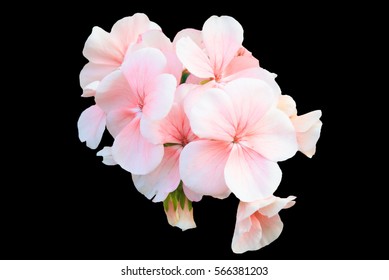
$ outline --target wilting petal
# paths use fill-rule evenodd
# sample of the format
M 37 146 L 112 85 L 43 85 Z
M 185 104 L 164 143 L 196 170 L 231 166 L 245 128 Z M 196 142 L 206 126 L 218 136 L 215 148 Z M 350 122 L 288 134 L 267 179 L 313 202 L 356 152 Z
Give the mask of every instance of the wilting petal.
M 216 17 L 218 16 L 212 16 L 204 23 L 202 32 L 204 43 L 210 59 L 210 63 L 213 67 L 214 72 L 219 74 L 226 68 L 242 45 L 243 39 L 243 28 L 234 18 L 227 16 Z M 192 72 L 197 76 L 197 73 Z M 191 73 L 192 71 L 188 68 Z
M 179 184 L 180 180 L 179 167 L 179 158 L 182 147 L 180 146 L 172 146 L 165 148 L 163 159 L 156 169 L 155 168 L 152 172 L 145 175 L 134 175 L 132 176 L 134 184 L 138 191 L 146 196 L 148 199 L 152 199 L 154 196 L 153 202 L 159 202 L 165 200 L 168 194 L 176 189 Z
M 244 229 L 239 228 L 242 225 L 237 223 L 235 229 L 232 241 L 232 249 L 234 253 L 243 253 L 249 250 L 256 250 L 260 248 L 259 245 L 261 241 L 262 237 L 262 228 L 260 223 L 257 218 L 250 219 L 252 218 L 247 218 L 245 222 L 246 225 Z
M 166 65 L 166 58 L 160 50 L 154 48 L 150 48 L 146 47 L 130 54 L 123 63 L 122 68 L 123 73 L 127 80 L 133 92 L 137 94 L 139 100 L 143 101 L 145 96 L 144 90 L 155 78 L 157 76 L 162 73 Z
M 317 110 L 300 116 L 296 116 L 291 118 L 291 119 L 296 130 L 297 142 L 298 142 L 299 150 L 307 156 L 311 157 L 315 154 L 316 148 L 316 144 L 320 136 L 321 131 L 322 123 L 319 119 L 321 116 L 321 111 Z
M 138 107 L 138 100 L 137 96 L 131 89 L 127 81 L 120 70 L 116 70 L 107 76 L 100 84 L 97 90 L 95 98 L 97 104 L 107 113 L 113 110 L 122 109 L 122 108 L 133 109 Z
M 142 111 L 145 116 L 151 120 L 156 120 L 161 119 L 166 116 L 169 112 L 173 103 L 177 82 L 173 75 L 167 74 L 161 74 L 151 81 L 146 86 L 145 90 L 144 105 Z
M 189 118 L 192 130 L 198 137 L 204 138 L 228 141 L 232 142 L 235 135 L 236 117 L 233 108 L 234 104 L 232 103 L 231 99 L 223 90 L 217 89 L 210 89 L 202 94 L 201 98 L 198 98 L 192 108 L 189 114 Z
M 118 69 L 119 65 L 117 64 L 108 65 L 104 64 L 97 64 L 90 62 L 83 67 L 83 68 L 80 73 L 80 84 L 83 89 L 90 84 L 97 81 L 100 81 L 106 76 L 112 72 Z
M 286 198 L 282 198 L 274 196 L 272 198 L 266 199 L 267 203 L 260 205 L 259 206 L 257 202 L 253 202 L 257 207 L 255 208 L 259 209 L 260 213 L 265 216 L 270 217 L 274 216 L 279 213 L 280 210 L 292 207 L 295 203 L 296 196 L 289 196 Z
M 81 142 L 86 142 L 86 144 L 89 148 L 94 149 L 98 146 L 101 140 L 105 127 L 106 123 L 106 119 L 104 111 L 97 105 L 93 105 L 82 112 L 77 124 L 78 128 L 79 138 Z
M 228 196 L 230 192 L 225 182 L 224 175 L 224 168 L 226 164 L 231 147 L 231 145 L 221 141 L 200 140 L 192 142 L 185 146 L 181 153 L 180 162 L 180 173 L 182 181 L 187 187 L 189 189 L 196 193 L 204 195 L 209 195 L 218 198 L 224 198 Z
M 225 167 L 225 180 L 228 187 L 241 201 L 250 202 L 268 197 L 276 190 L 281 180 L 282 173 L 277 163 L 272 162 L 263 157 L 253 150 L 243 147 L 238 144 L 234 144 Z
M 178 57 L 184 66 L 184 67 L 188 69 L 190 73 L 200 78 L 209 78 L 214 77 L 214 73 L 209 59 L 203 51 L 192 39 L 188 37 L 184 37 L 177 41 L 176 46 L 176 52 Z
M 83 55 L 91 62 L 96 64 L 115 65 L 119 66 L 122 62 L 124 55 L 120 46 L 114 39 L 113 41 L 111 35 L 99 27 L 94 26 L 92 32 L 85 43 L 83 51 Z
M 284 113 L 274 107 L 258 121 L 253 128 L 255 133 L 245 138 L 247 142 L 245 144 L 256 151 L 263 156 L 272 161 L 280 161 L 285 160 L 293 156 L 297 151 L 298 146 L 294 129 L 291 121 Z
M 140 118 L 136 117 L 117 135 L 112 147 L 112 152 L 114 160 L 124 169 L 134 174 L 143 175 L 148 173 L 155 169 L 161 161 L 163 157 L 164 151 L 163 145 L 154 145 L 147 141 L 140 133 Z
M 297 114 L 296 104 L 292 97 L 291 97 L 288 95 L 281 95 L 279 98 L 277 106 L 277 108 L 284 112 L 288 117 L 296 116 Z
M 113 159 L 111 147 L 105 146 L 107 147 L 105 147 L 97 153 L 97 156 L 101 156 L 103 157 L 103 161 L 102 162 L 107 165 L 115 165 L 117 164 L 115 160 Z

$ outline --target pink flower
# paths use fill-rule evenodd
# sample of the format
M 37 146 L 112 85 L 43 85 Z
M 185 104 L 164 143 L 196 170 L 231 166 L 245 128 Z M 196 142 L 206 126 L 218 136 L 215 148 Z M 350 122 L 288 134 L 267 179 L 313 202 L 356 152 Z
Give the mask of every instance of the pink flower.
M 296 136 L 298 144 L 298 150 L 307 156 L 307 157 L 311 158 L 315 154 L 316 150 L 316 145 L 321 133 L 322 122 L 319 120 L 322 114 L 321 110 L 317 110 L 298 116 L 295 102 L 290 96 L 286 95 L 282 95 L 279 99 L 278 106 L 283 112 L 289 116 L 292 122 L 296 132 Z
M 164 156 L 158 167 L 151 172 L 145 175 L 134 175 L 132 176 L 135 187 L 150 200 L 154 197 L 153 201 L 157 202 L 165 200 L 169 193 L 173 192 L 179 185 L 181 178 L 179 171 L 179 159 L 182 151 L 187 144 L 193 141 L 197 138 L 193 133 L 190 127 L 189 121 L 184 112 L 183 105 L 183 99 L 192 86 L 183 84 L 177 88 L 175 96 L 175 102 L 167 117 L 157 122 L 144 122 L 144 136 L 150 141 L 155 144 L 167 144 L 164 148 Z M 192 201 L 200 201 L 201 195 L 196 194 L 187 189 L 183 184 L 183 189 L 186 196 Z
M 83 90 L 82 97 L 93 97 L 102 79 L 109 74 L 120 67 L 122 63 L 127 50 L 131 45 L 136 43 L 140 34 L 150 29 L 160 29 L 158 25 L 150 21 L 146 15 L 137 13 L 130 17 L 126 17 L 116 22 L 112 29 L 110 34 L 98 27 L 94 27 L 84 46 L 83 54 L 90 61 L 84 67 L 80 74 L 80 83 Z M 95 149 L 100 142 L 106 125 L 106 116 L 103 111 L 97 105 L 93 105 L 82 113 L 78 121 L 79 138 L 81 142 L 85 142 L 89 148 Z
M 249 251 L 257 250 L 269 244 L 278 238 L 281 233 L 283 228 L 283 224 L 278 214 L 281 209 L 289 208 L 295 204 L 295 196 L 290 196 L 285 199 L 273 196 L 268 198 L 248 203 L 246 202 L 240 202 L 238 208 L 237 213 L 236 224 L 232 242 L 232 249 L 234 253 L 242 253 Z
M 107 76 L 101 83 L 98 88 L 96 95 L 96 99 L 97 105 L 103 109 L 107 115 L 107 127 L 110 132 L 115 138 L 112 148 L 112 155 L 114 160 L 124 169 L 134 174 L 146 174 L 157 168 L 163 157 L 164 149 L 162 144 L 151 144 L 141 133 L 142 127 L 144 122 L 159 120 L 165 117 L 169 112 L 173 103 L 175 88 L 176 90 L 176 80 L 174 76 L 164 72 L 167 62 L 165 57 L 162 52 L 154 48 L 144 48 L 130 54 L 126 59 L 121 68 Z
M 90 61 L 84 67 L 80 74 L 80 82 L 83 89 L 87 88 L 90 84 L 101 80 L 106 76 L 119 68 L 123 61 L 128 48 L 137 42 L 141 34 L 152 29 L 161 29 L 158 25 L 150 21 L 146 15 L 141 13 L 137 13 L 132 16 L 123 18 L 114 24 L 110 33 L 105 31 L 99 27 L 94 27 L 91 34 L 88 38 L 83 49 L 83 55 Z M 91 93 L 84 93 L 84 95 L 90 95 Z
M 207 90 L 192 108 L 189 117 L 192 130 L 201 139 L 187 144 L 181 154 L 180 163 L 180 172 L 183 182 L 194 192 L 219 198 L 227 197 L 231 191 L 242 201 L 249 202 L 265 198 L 273 194 L 280 182 L 282 173 L 276 161 L 287 160 L 297 152 L 297 145 L 294 129 L 290 120 L 285 114 L 276 108 L 277 100 L 270 87 L 264 82 L 259 80 L 241 78 L 228 83 L 223 90 L 215 88 Z
M 204 24 L 201 32 L 191 29 L 185 29 L 177 34 L 175 40 L 177 56 L 192 75 L 199 79 L 190 78 L 189 81 L 200 81 L 201 84 L 210 83 L 208 86 L 219 86 L 241 77 L 268 80 L 278 94 L 279 88 L 275 83 L 273 75 L 259 66 L 259 61 L 250 54 L 242 45 L 243 39 L 243 28 L 234 18 L 227 16 L 211 16 Z

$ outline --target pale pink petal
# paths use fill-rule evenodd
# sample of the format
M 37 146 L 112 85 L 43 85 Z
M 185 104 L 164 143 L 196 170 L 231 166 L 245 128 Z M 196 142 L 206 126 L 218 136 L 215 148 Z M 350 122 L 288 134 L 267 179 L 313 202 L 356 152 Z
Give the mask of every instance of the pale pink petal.
M 291 97 L 288 95 L 280 95 L 277 106 L 277 108 L 284 112 L 288 117 L 296 116 L 297 114 L 296 104 L 292 97 Z
M 253 68 L 259 68 L 259 61 L 255 58 L 251 56 L 238 56 L 233 58 L 226 68 L 223 75 L 227 76 L 231 75 L 246 69 Z
M 119 109 L 110 111 L 107 115 L 107 128 L 110 133 L 113 137 L 116 137 L 122 130 L 125 127 L 137 116 L 137 114 L 126 108 L 123 108 Z
M 184 69 L 184 68 L 181 62 L 178 58 L 174 50 L 170 51 L 168 51 L 164 53 L 166 58 L 167 58 L 167 64 L 165 69 L 166 73 L 174 75 L 176 79 L 177 84 L 180 84 L 181 80 L 182 72 Z
M 137 43 L 139 35 L 151 29 L 160 29 L 159 26 L 154 23 L 150 22 L 149 18 L 145 14 L 141 13 L 137 13 L 132 16 L 126 17 L 121 19 L 114 24 L 111 31 L 112 36 L 116 41 L 121 48 L 122 53 L 125 54 L 128 47 L 132 44 Z
M 261 241 L 262 237 L 262 227 L 259 221 L 255 218 L 251 219 L 252 218 L 247 218 L 246 220 L 239 223 L 237 221 L 232 241 L 232 249 L 234 253 L 243 253 L 250 250 L 257 250 L 260 248 L 259 245 Z
M 258 248 L 254 249 L 255 250 L 259 249 L 270 244 L 271 243 L 279 237 L 283 229 L 283 224 L 278 214 L 271 217 L 263 216 L 258 211 L 255 215 L 261 224 L 262 230 L 262 237 L 258 245 L 259 245 Z
M 149 82 L 144 89 L 145 93 L 144 102 L 144 106 L 142 110 L 143 114 L 147 117 L 152 120 L 156 120 L 164 118 L 169 112 L 173 103 L 177 82 L 174 76 L 169 74 L 160 74 L 154 79 L 149 81 Z
M 143 175 L 153 171 L 159 164 L 163 158 L 164 150 L 163 145 L 154 145 L 147 141 L 140 133 L 140 118 L 136 117 L 117 135 L 112 147 L 112 154 L 115 161 L 124 169 L 134 174 Z
M 208 90 L 202 94 L 201 98 L 198 99 L 191 109 L 188 117 L 193 131 L 196 135 L 202 138 L 221 140 L 233 142 L 235 134 L 235 128 L 237 121 L 233 109 L 234 105 L 229 96 L 222 90 L 214 88 Z
M 164 155 L 162 160 L 158 167 L 151 172 L 145 175 L 132 175 L 133 180 L 134 184 L 138 191 L 144 195 L 149 199 L 152 199 L 154 196 L 153 202 L 160 202 L 166 199 L 167 195 L 171 192 L 175 190 L 178 186 L 180 182 L 179 165 L 179 158 L 182 147 L 180 146 L 173 146 L 169 147 L 166 147 L 164 151 Z
M 280 210 L 292 207 L 295 203 L 294 199 L 297 197 L 293 196 L 286 197 L 288 198 L 273 197 L 272 202 L 267 205 L 263 205 L 263 206 L 257 208 L 259 212 L 263 215 L 268 217 L 272 217 L 278 214 Z
M 218 16 L 212 16 L 204 23 L 202 32 L 204 43 L 208 53 L 213 70 L 215 74 L 221 74 L 224 69 L 226 68 L 242 45 L 243 39 L 243 28 L 234 18 L 227 16 L 216 17 Z M 193 72 L 196 76 L 200 76 Z
M 224 88 L 230 99 L 237 119 L 235 123 L 235 128 L 238 133 L 242 135 L 252 135 L 258 131 L 256 125 L 261 119 L 276 102 L 277 100 L 271 91 L 271 88 L 263 81 L 255 79 L 241 78 L 228 83 Z M 218 106 L 216 103 L 214 106 Z
M 188 37 L 201 48 L 203 47 L 203 43 L 202 34 L 200 30 L 195 29 L 191 28 L 186 28 L 188 29 L 184 29 L 178 32 L 174 38 L 173 43 L 173 45 L 177 45 L 176 44 L 181 38 Z
M 188 37 L 184 37 L 177 41 L 176 46 L 176 52 L 178 57 L 184 66 L 191 73 L 196 76 L 200 78 L 214 78 L 214 72 L 211 66 L 211 62 L 207 56 L 203 51 L 192 39 Z
M 221 141 L 200 140 L 192 142 L 185 146 L 181 153 L 180 160 L 180 173 L 183 183 L 193 192 L 203 195 L 209 195 L 218 198 L 224 198 L 228 196 L 230 192 L 225 182 L 224 175 L 224 168 L 228 159 L 228 155 L 231 149 L 231 145 Z
M 77 124 L 78 128 L 79 138 L 81 142 L 85 142 L 88 147 L 92 149 L 96 149 L 100 142 L 104 131 L 106 123 L 106 119 L 104 111 L 97 105 L 93 105 L 82 112 Z
M 110 112 L 110 111 L 124 108 L 131 109 L 135 110 L 138 106 L 138 99 L 136 94 L 132 90 L 127 81 L 120 70 L 116 70 L 110 74 L 100 83 L 96 93 L 95 99 L 97 104 L 106 112 Z
M 168 37 L 160 30 L 149 30 L 141 35 L 141 39 L 142 39 L 141 43 L 142 47 L 151 47 L 156 48 L 160 50 L 164 53 L 173 50 L 173 45 Z
M 94 82 L 99 81 L 100 81 L 106 76 L 119 68 L 120 64 L 116 63 L 108 64 L 97 64 L 90 62 L 83 67 L 83 68 L 80 73 L 79 80 L 80 78 L 80 84 L 83 89 L 88 85 Z
M 281 180 L 282 173 L 277 163 L 272 162 L 263 157 L 255 151 L 237 144 L 234 144 L 225 167 L 225 180 L 228 187 L 241 201 L 248 202 L 266 198 L 273 194 Z
M 116 161 L 113 159 L 111 147 L 105 146 L 107 147 L 105 147 L 97 153 L 97 156 L 101 156 L 103 157 L 103 161 L 102 162 L 106 165 L 117 165 Z
M 321 110 L 316 110 L 296 117 L 291 119 L 295 128 L 296 132 L 307 132 L 314 124 L 318 122 L 322 114 Z
M 285 160 L 293 156 L 297 151 L 297 140 L 293 125 L 289 118 L 281 111 L 275 108 L 273 108 L 266 114 L 255 124 L 252 125 L 253 133 L 249 136 L 245 136 L 246 143 L 243 144 L 253 149 L 263 156 L 272 161 L 280 161 Z
M 91 62 L 98 64 L 115 65 L 120 65 L 123 59 L 124 55 L 123 51 L 121 47 L 116 40 L 113 40 L 111 35 L 99 27 L 94 26 L 92 32 L 85 43 L 83 51 L 83 55 Z
M 162 73 L 166 66 L 166 58 L 160 50 L 153 48 L 148 48 L 148 47 L 139 50 L 128 55 L 123 63 L 122 68 L 123 73 L 127 80 L 133 92 L 137 94 L 139 99 L 143 102 L 145 95 L 144 89 L 155 79 L 155 77 Z
M 189 74 L 189 75 L 186 80 L 185 83 L 187 84 L 191 84 L 198 85 L 203 81 L 205 80 L 202 78 L 200 78 L 192 74 Z
M 293 116 L 291 119 L 296 131 L 297 140 L 299 148 L 299 150 L 307 156 L 311 158 L 315 154 L 316 150 L 316 144 L 320 136 L 322 124 L 323 123 L 319 120 L 322 114 L 320 110 L 318 110 L 299 116 Z
M 275 79 L 277 75 L 266 70 L 260 67 L 254 67 L 245 69 L 242 70 L 234 73 L 228 76 L 226 76 L 221 80 L 225 83 L 227 83 L 240 78 L 251 78 L 261 80 L 265 82 L 272 88 L 273 94 L 277 97 L 281 95 L 281 90 Z
M 183 190 L 185 195 L 189 200 L 193 202 L 193 201 L 196 202 L 200 201 L 202 199 L 203 195 L 199 194 L 194 192 L 188 188 L 187 188 L 185 184 L 183 184 Z
M 91 83 L 87 85 L 86 85 L 83 91 L 82 97 L 90 97 L 95 96 L 98 85 L 99 87 L 100 81 L 96 81 Z

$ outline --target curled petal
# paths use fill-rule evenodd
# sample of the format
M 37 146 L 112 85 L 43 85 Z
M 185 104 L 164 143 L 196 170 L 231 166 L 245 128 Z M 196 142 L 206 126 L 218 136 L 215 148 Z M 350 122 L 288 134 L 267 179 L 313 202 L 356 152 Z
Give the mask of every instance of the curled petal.
M 107 147 L 105 147 L 97 153 L 97 156 L 101 156 L 103 157 L 103 161 L 102 162 L 106 165 L 115 165 L 117 164 L 115 160 L 113 159 L 111 147 L 105 146 Z

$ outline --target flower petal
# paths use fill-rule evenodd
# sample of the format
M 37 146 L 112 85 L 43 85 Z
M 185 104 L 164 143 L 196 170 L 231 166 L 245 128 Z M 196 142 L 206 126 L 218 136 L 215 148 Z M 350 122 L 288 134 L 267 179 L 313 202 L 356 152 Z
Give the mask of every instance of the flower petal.
M 189 200 L 193 202 L 193 201 L 196 202 L 200 201 L 202 199 L 202 195 L 194 192 L 187 187 L 185 186 L 187 185 L 183 184 L 183 190 L 185 195 Z
M 104 157 L 102 162 L 106 165 L 117 165 L 116 161 L 113 159 L 111 147 L 106 146 L 95 155 Z
M 145 175 L 132 175 L 133 180 L 134 184 L 138 191 L 144 195 L 149 199 L 152 199 L 154 196 L 153 202 L 160 202 L 166 199 L 167 195 L 178 187 L 180 181 L 179 166 L 179 158 L 182 147 L 180 146 L 173 146 L 169 147 L 166 147 L 164 151 L 164 155 L 162 160 L 158 167 L 151 172 Z
M 278 100 L 277 108 L 284 112 L 288 117 L 296 116 L 297 114 L 296 104 L 292 97 L 291 97 L 288 95 L 281 95 Z
M 140 118 L 136 117 L 117 135 L 112 147 L 112 154 L 115 161 L 124 169 L 134 174 L 143 175 L 153 171 L 159 164 L 163 158 L 164 150 L 163 145 L 155 145 L 148 142 L 140 133 Z
M 318 122 L 322 114 L 321 110 L 317 110 L 298 116 L 292 119 L 293 124 L 295 128 L 296 132 L 307 132 L 314 124 Z
M 230 98 L 223 90 L 214 88 L 208 90 L 202 94 L 201 98 L 198 98 L 189 113 L 189 118 L 192 130 L 199 137 L 203 138 L 228 141 L 232 142 L 235 134 L 236 118 L 233 107 L 234 106 Z
M 278 214 L 271 217 L 263 216 L 258 211 L 255 215 L 256 217 L 259 221 L 261 225 L 262 229 L 262 237 L 259 243 L 257 248 L 253 250 L 256 250 L 268 245 L 277 239 L 280 235 L 283 229 L 283 224 Z
M 132 16 L 122 18 L 113 25 L 111 32 L 112 36 L 118 43 L 123 54 L 125 54 L 128 47 L 132 44 L 137 43 L 139 35 L 151 29 L 160 29 L 160 27 L 154 23 L 150 22 L 149 18 L 145 14 L 141 13 L 137 13 Z
M 231 148 L 229 144 L 221 141 L 200 140 L 192 142 L 185 146 L 181 153 L 180 160 L 180 173 L 183 183 L 193 192 L 204 195 L 209 195 L 218 198 L 226 198 L 230 193 L 225 182 L 224 175 L 224 168 Z
M 250 250 L 255 250 L 259 249 L 259 245 L 261 241 L 262 237 L 262 228 L 260 222 L 256 219 L 247 218 L 244 222 L 237 222 L 235 228 L 231 246 L 234 253 L 243 253 Z
M 88 38 L 85 43 L 83 51 L 83 55 L 91 62 L 98 64 L 113 65 L 119 66 L 122 62 L 124 55 L 120 46 L 117 41 L 113 39 L 111 35 L 99 27 L 93 27 L 91 35 Z
M 272 217 L 278 214 L 281 209 L 289 208 L 293 206 L 295 203 L 294 199 L 296 199 L 296 197 L 294 196 L 290 196 L 286 198 L 274 197 L 273 201 L 269 204 L 264 206 L 259 207 L 258 210 L 261 214 L 268 217 Z
M 203 43 L 202 35 L 201 31 L 196 29 L 191 28 L 187 28 L 178 32 L 174 38 L 173 43 L 173 45 L 176 45 L 177 43 L 181 38 L 188 37 L 197 45 L 201 48 Z
M 100 83 L 100 81 L 96 81 L 91 83 L 87 85 L 86 85 L 83 91 L 82 97 L 90 97 L 95 96 L 96 92 L 97 89 Z
M 123 109 L 119 109 L 111 111 L 107 114 L 107 128 L 110 133 L 113 137 L 116 137 L 122 130 L 124 128 L 136 117 L 136 113 L 134 113 L 126 108 L 121 108 Z
M 160 74 L 161 74 L 166 66 L 166 59 L 162 52 L 158 49 L 152 48 L 146 47 L 148 48 L 143 48 L 128 55 L 123 63 L 122 68 L 123 74 L 127 80 L 129 84 L 132 91 L 138 95 L 138 99 L 143 101 L 145 93 L 144 91 L 147 86 Z
M 172 106 L 174 98 L 177 82 L 174 76 L 169 74 L 160 74 L 156 78 L 149 82 L 145 89 L 144 106 L 142 111 L 145 116 L 151 120 L 158 120 L 164 118 L 169 112 Z
M 100 142 L 105 129 L 106 119 L 104 111 L 97 105 L 93 105 L 82 112 L 77 124 L 78 128 L 79 138 L 81 142 L 85 142 L 88 147 L 92 149 L 96 149 Z
M 95 98 L 97 104 L 107 113 L 111 111 L 124 108 L 131 109 L 138 108 L 138 99 L 136 94 L 132 90 L 127 81 L 120 70 L 116 70 L 107 76 L 100 84 L 97 90 Z
M 215 73 L 221 74 L 224 69 L 226 68 L 242 45 L 243 39 L 243 28 L 234 18 L 227 16 L 216 17 L 218 16 L 211 16 L 204 24 L 202 30 L 203 40 L 209 56 L 211 64 Z M 192 73 L 197 76 L 197 73 Z
M 250 136 L 246 137 L 247 143 L 245 144 L 263 156 L 272 161 L 280 161 L 285 160 L 293 156 L 297 151 L 297 141 L 295 132 L 292 123 L 285 113 L 275 108 L 273 108 L 254 125 L 253 128 L 254 133 Z
M 194 75 L 200 78 L 214 78 L 214 73 L 209 59 L 203 51 L 192 39 L 188 37 L 184 37 L 177 41 L 176 46 L 176 52 L 179 59 L 187 70 Z
M 119 65 L 117 64 L 108 65 L 106 64 L 97 64 L 90 62 L 89 61 L 83 68 L 80 73 L 80 84 L 83 89 L 90 84 L 97 81 L 100 81 L 106 76 L 112 72 L 118 69 Z
M 282 173 L 277 163 L 272 162 L 263 157 L 255 151 L 237 144 L 234 144 L 224 170 L 225 180 L 228 187 L 241 201 L 248 202 L 266 198 L 273 194 L 281 180 Z

